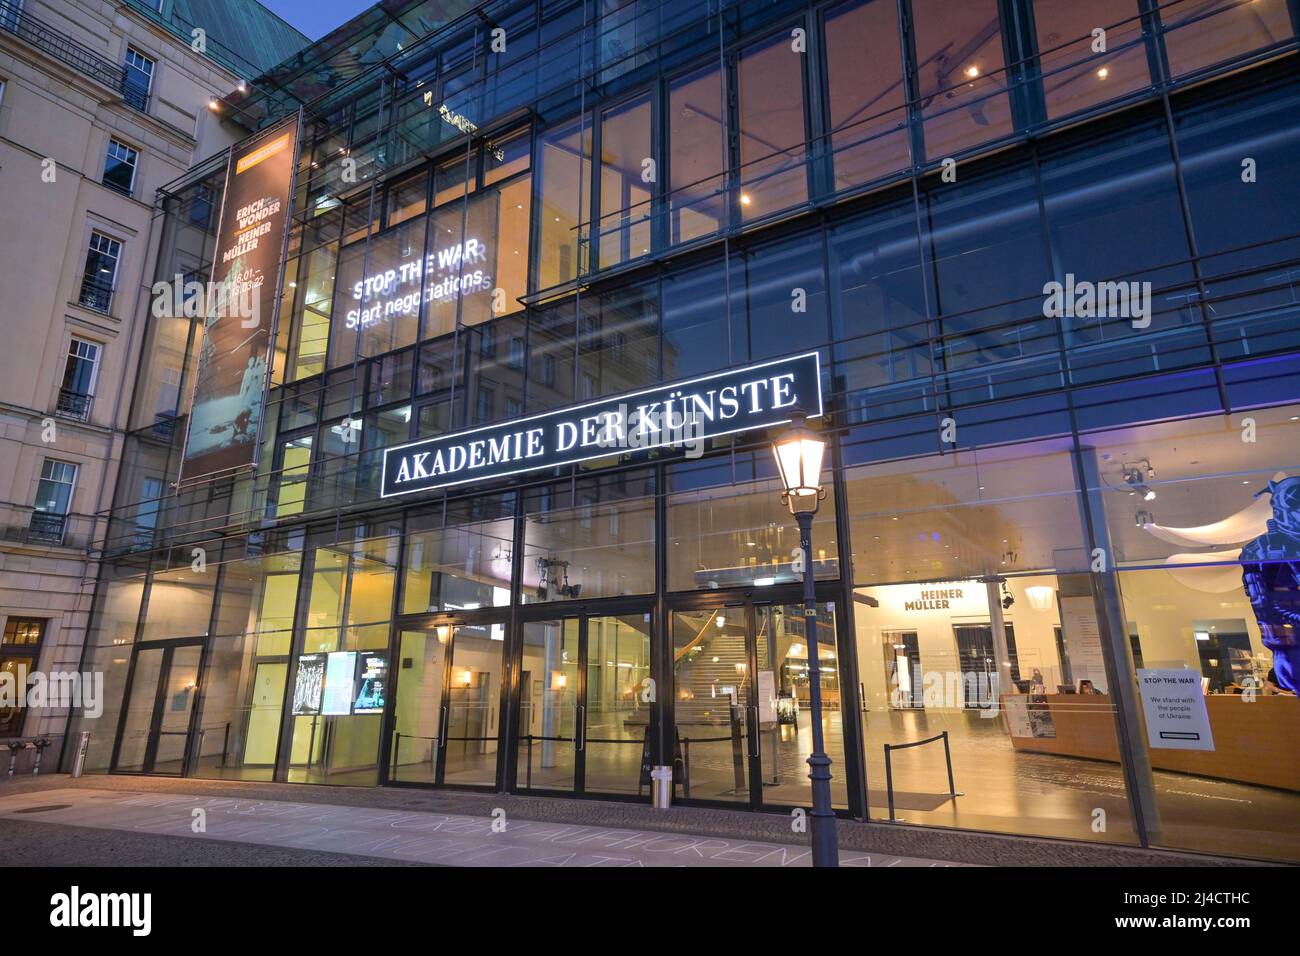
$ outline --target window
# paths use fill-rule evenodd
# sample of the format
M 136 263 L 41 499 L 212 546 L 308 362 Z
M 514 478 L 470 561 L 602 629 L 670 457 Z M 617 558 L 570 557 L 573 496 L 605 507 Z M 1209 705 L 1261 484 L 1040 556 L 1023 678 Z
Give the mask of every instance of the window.
M 599 263 L 602 269 L 649 253 L 651 241 L 651 202 L 654 177 L 646 178 L 655 159 L 651 137 L 651 98 L 646 94 L 602 113 L 600 133 L 600 218 L 598 223 Z
M 829 245 L 832 286 L 841 290 L 832 299 L 837 369 L 851 395 L 859 390 L 910 381 L 931 374 L 931 358 L 919 246 L 911 202 L 877 209 L 831 227 Z M 887 415 L 878 396 L 871 403 L 874 412 Z
M 79 301 L 81 306 L 106 314 L 110 309 L 121 252 L 121 242 L 94 231 L 90 239 Z
M 5 90 L 6 90 L 6 81 L 0 79 L 0 106 L 3 106 Z
M 1097 545 L 1112 555 L 1128 633 L 1135 634 L 1146 669 L 1190 671 L 1200 692 L 1192 699 L 1214 747 L 1174 750 L 1149 722 L 1142 739 L 1148 741 L 1163 845 L 1214 853 L 1245 851 L 1255 856 L 1295 859 L 1300 852 L 1300 789 L 1295 778 L 1300 745 L 1285 726 L 1300 706 L 1300 650 L 1294 641 L 1297 576 L 1296 518 L 1300 503 L 1300 406 L 1252 409 L 1258 440 L 1243 443 L 1237 416 L 1212 416 L 1081 435 L 1083 471 L 1091 495 L 1102 502 Z M 1217 780 L 1213 799 L 1180 782 L 1208 778 Z M 1232 799 L 1232 812 L 1207 816 L 1209 805 Z
M 805 57 L 792 50 L 788 35 L 783 34 L 752 47 L 742 53 L 739 61 L 738 78 L 740 214 L 743 220 L 758 218 L 806 201 L 807 185 L 802 65 Z
M 679 271 L 665 277 L 662 283 L 662 360 L 663 378 L 670 382 L 724 368 L 730 363 L 727 283 L 723 263 L 716 261 L 689 270 Z
M 1158 121 L 1132 125 L 1109 135 L 1090 135 L 1085 142 L 1061 143 L 1041 153 L 1041 177 L 1050 242 L 1058 271 L 1052 278 L 1064 284 L 1072 274 L 1075 282 L 1133 281 L 1152 283 L 1149 330 L 1120 315 L 1068 316 L 1061 319 L 1067 346 L 1072 347 L 1071 374 L 1075 383 L 1210 361 L 1195 295 L 1194 274 L 1186 261 L 1190 255 L 1166 126 Z M 1137 220 L 1144 224 L 1139 235 L 1127 225 Z M 1219 186 L 1226 193 L 1232 189 L 1230 184 Z
M 138 161 L 138 151 L 115 139 L 110 139 L 102 181 L 107 186 L 129 196 L 133 189 Z
M 657 295 L 653 285 L 624 287 L 583 298 L 579 337 L 580 396 L 583 400 L 630 391 L 655 382 L 659 377 L 659 344 Z
M 142 479 L 139 503 L 135 519 L 138 546 L 146 548 L 152 544 L 153 534 L 157 526 L 157 522 L 165 487 L 163 480 L 155 477 L 146 477 Z
M 428 174 L 426 170 L 413 177 L 400 182 L 389 188 L 387 202 L 387 225 L 392 226 L 421 215 L 427 210 L 427 196 Z
M 60 415 L 83 422 L 88 418 L 96 381 L 101 348 L 98 344 L 74 337 L 71 341 L 65 365 L 65 370 L 59 393 L 57 410 Z
M 1212 281 L 1210 302 L 1221 358 L 1240 357 L 1294 348 L 1300 336 L 1293 314 L 1300 274 L 1294 263 L 1300 254 L 1294 214 L 1300 199 L 1300 93 L 1292 81 L 1261 89 L 1259 82 L 1228 98 L 1220 97 L 1182 112 L 1175 121 L 1183 178 L 1205 279 Z M 1261 174 L 1245 177 L 1244 160 L 1249 157 Z
M 839 7 L 827 15 L 825 23 L 828 104 L 832 134 L 831 141 L 836 191 L 867 182 L 907 167 L 910 155 L 907 129 L 906 96 L 898 35 L 897 5 L 889 0 L 859 1 Z
M 35 646 L 39 645 L 43 636 L 46 621 L 42 619 L 13 617 L 6 621 L 3 634 L 3 644 L 8 645 L 22 645 Z
M 154 60 L 132 47 L 128 47 L 124 64 L 123 96 L 126 103 L 133 108 L 143 111 L 147 108 L 149 95 L 151 90 L 155 64 Z
M 912 0 L 917 83 L 927 159 L 934 161 L 1012 133 L 1012 120 L 1004 68 L 1005 63 L 997 0 L 969 0 L 956 4 L 946 0 Z
M 1287 0 L 1186 0 L 1176 3 L 1164 3 L 1161 15 L 1165 33 L 1165 43 L 1171 75 L 1178 77 L 1292 38 L 1295 32 Z
M 714 233 L 726 221 L 723 199 L 725 157 L 722 83 L 719 70 L 712 66 L 671 81 L 669 88 L 668 119 L 670 148 L 669 189 L 670 241 L 675 244 Z
M 654 472 L 633 472 L 622 487 L 609 477 L 584 479 L 572 490 L 566 483 L 552 489 L 534 489 L 524 495 L 526 519 L 521 591 L 521 602 L 529 603 L 654 593 L 655 519 Z M 616 513 L 622 516 L 620 522 L 611 522 L 608 517 Z
M 15 687 L 26 687 L 26 678 L 37 666 L 40 647 L 47 623 L 45 619 L 16 617 L 10 617 L 5 621 L 2 640 L 0 638 L 0 674 L 10 675 Z M 0 735 L 17 736 L 21 734 L 23 718 L 22 695 L 13 695 L 13 702 L 0 702 Z
M 23 5 L 23 0 L 0 0 L 0 27 L 16 33 L 21 25 L 20 15 Z
M 1149 86 L 1150 73 L 1137 0 L 1034 0 L 1033 11 L 1048 116 L 1054 119 Z M 1105 30 L 1105 52 L 1094 53 L 1094 29 Z
M 673 591 L 706 590 L 737 586 L 763 587 L 802 580 L 790 557 L 799 539 L 784 516 L 770 454 L 737 455 L 734 470 L 727 456 L 677 463 L 668 469 L 667 526 L 668 589 Z M 814 571 L 817 578 L 834 578 L 839 574 L 835 498 L 829 495 L 817 514 L 814 526 Z
M 211 216 L 214 206 L 214 196 L 213 191 L 209 186 L 200 185 L 195 191 L 189 206 L 188 212 L 190 223 L 206 230 L 211 223 Z
M 62 545 L 78 468 L 76 464 L 47 458 L 43 463 L 28 536 L 30 540 Z
M 591 150 L 591 128 L 583 119 L 578 119 L 544 134 L 539 144 L 536 175 L 540 192 L 538 214 L 536 269 L 536 287 L 544 289 L 572 280 L 585 270 L 585 234 L 590 226 L 583 207 L 590 208 Z

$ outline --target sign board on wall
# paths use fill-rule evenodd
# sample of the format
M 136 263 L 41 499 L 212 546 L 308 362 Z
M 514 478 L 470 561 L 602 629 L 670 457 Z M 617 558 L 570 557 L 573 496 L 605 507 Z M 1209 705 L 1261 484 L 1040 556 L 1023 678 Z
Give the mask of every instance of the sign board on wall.
M 813 352 L 601 400 L 587 404 L 384 449 L 381 494 L 385 498 L 483 481 L 610 456 L 629 450 L 681 447 L 686 443 L 784 424 L 797 407 L 812 419 L 823 412 L 819 355 Z
M 1091 596 L 1060 596 L 1059 603 L 1062 631 L 1066 642 L 1071 674 L 1075 681 L 1089 680 L 1095 688 L 1103 693 L 1107 693 L 1107 680 L 1100 633 L 1095 604 Z
M 296 672 L 293 702 L 291 712 L 293 716 L 308 716 L 320 714 L 322 690 L 325 668 L 325 656 L 320 654 L 305 654 L 300 656 Z
M 388 661 L 386 652 L 359 652 L 357 656 L 356 693 L 353 709 L 353 714 L 369 714 L 382 713 L 385 705 L 388 674 Z
M 332 652 L 327 655 L 321 713 L 330 716 L 346 716 L 352 713 L 354 684 L 356 673 L 356 652 Z
M 1214 745 L 1200 671 L 1188 669 L 1138 669 L 1137 673 L 1150 748 L 1214 751 Z
M 778 718 L 776 700 L 776 692 L 775 671 L 758 671 L 758 689 L 759 723 L 776 723 Z
M 255 457 L 270 357 L 271 335 L 297 149 L 298 121 L 296 116 L 230 152 L 210 282 L 205 304 L 205 324 L 181 472 L 182 479 L 208 475 L 251 464 Z

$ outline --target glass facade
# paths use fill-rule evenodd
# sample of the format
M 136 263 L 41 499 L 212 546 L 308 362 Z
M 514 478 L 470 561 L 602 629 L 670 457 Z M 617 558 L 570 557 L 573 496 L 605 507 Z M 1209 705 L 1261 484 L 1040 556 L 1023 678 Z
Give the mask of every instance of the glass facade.
M 817 653 L 835 809 L 852 818 L 1284 860 L 1300 860 L 1295 562 L 1300 561 L 1300 372 L 1296 288 L 1300 168 L 1295 5 L 1095 2 L 582 3 L 479 4 L 510 29 L 506 53 L 492 48 L 478 15 L 423 26 L 399 47 L 358 34 L 385 70 L 324 59 L 307 71 L 276 70 L 241 100 L 252 116 L 306 109 L 271 383 L 257 469 L 174 488 L 201 332 L 188 317 L 151 318 L 84 664 L 107 675 L 107 713 L 71 722 L 93 733 L 87 769 L 290 782 L 465 787 L 649 801 L 648 765 L 673 764 L 678 801 L 786 812 L 809 801 L 810 654 Z M 721 436 L 691 450 L 614 448 L 603 458 L 395 500 L 379 497 L 384 449 L 816 350 L 830 447 L 812 543 L 817 616 L 802 615 L 797 533 L 761 432 Z M 212 162 L 165 192 L 159 277 L 206 273 L 224 172 Z M 313 87 L 334 70 L 339 89 Z

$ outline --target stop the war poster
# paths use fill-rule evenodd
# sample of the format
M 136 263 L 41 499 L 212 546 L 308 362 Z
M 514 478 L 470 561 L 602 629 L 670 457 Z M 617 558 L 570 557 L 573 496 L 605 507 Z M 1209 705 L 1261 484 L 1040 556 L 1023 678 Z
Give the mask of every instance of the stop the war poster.
M 254 462 L 267 375 L 280 262 L 288 216 L 298 135 L 297 117 L 234 149 L 229 159 L 211 279 L 204 306 L 205 324 L 181 476 L 182 480 L 228 471 Z

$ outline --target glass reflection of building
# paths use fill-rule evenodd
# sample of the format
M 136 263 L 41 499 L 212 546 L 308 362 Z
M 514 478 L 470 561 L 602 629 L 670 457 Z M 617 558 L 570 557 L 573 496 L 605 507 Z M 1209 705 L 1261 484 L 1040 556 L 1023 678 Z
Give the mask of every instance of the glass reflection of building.
M 91 732 L 90 769 L 278 781 L 474 787 L 649 801 L 645 766 L 673 764 L 678 801 L 781 810 L 807 802 L 808 654 L 819 654 L 835 806 L 856 819 L 896 816 L 905 823 L 1300 860 L 1300 715 L 1290 660 L 1295 648 L 1293 482 L 1300 477 L 1300 343 L 1297 326 L 1300 89 L 1293 78 L 1297 7 L 1284 1 L 1138 3 L 1134 0 L 904 0 L 915 28 L 900 45 L 897 2 L 768 3 L 410 2 L 355 21 L 227 101 L 244 123 L 267 125 L 303 107 L 304 132 L 260 469 L 173 491 L 198 345 L 190 321 L 152 318 L 84 663 L 107 674 L 107 716 L 71 724 Z M 800 615 L 795 528 L 780 504 L 762 434 L 714 439 L 700 459 L 643 451 L 397 501 L 378 498 L 383 448 L 813 349 L 821 353 L 833 465 L 815 533 L 819 618 Z M 160 276 L 204 271 L 225 167 L 215 159 L 164 192 Z M 1195 676 L 1191 707 L 1213 739 L 1178 745 L 1147 709 L 1140 676 L 1169 670 Z M 1047 283 L 1150 283 L 1147 316 L 1044 311 Z M 346 654 L 369 663 L 383 711 L 327 704 Z M 892 750 L 946 733 L 958 797 L 951 796 L 942 743 Z M 494 25 L 508 31 L 505 53 L 489 43 Z

